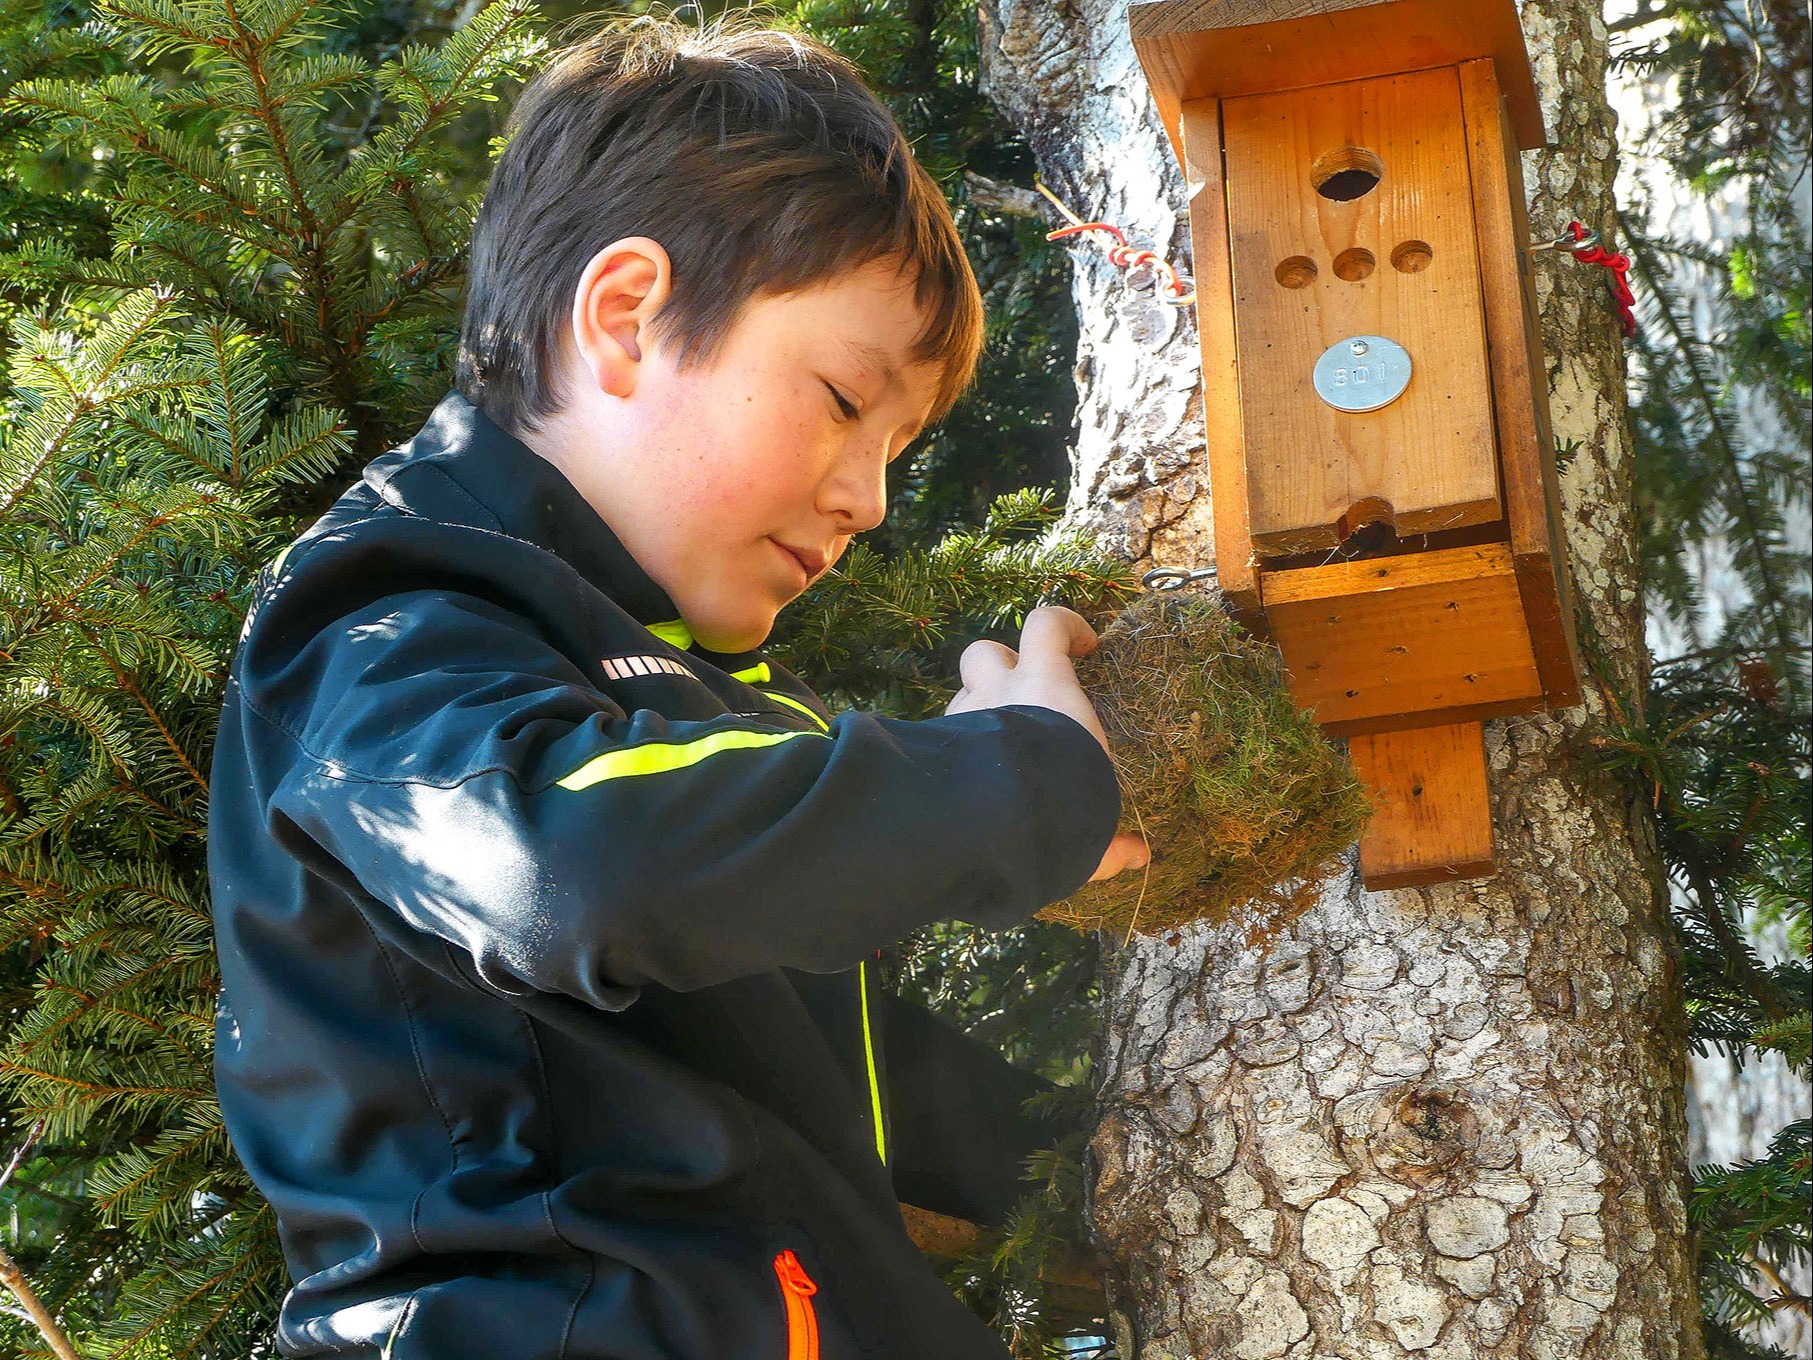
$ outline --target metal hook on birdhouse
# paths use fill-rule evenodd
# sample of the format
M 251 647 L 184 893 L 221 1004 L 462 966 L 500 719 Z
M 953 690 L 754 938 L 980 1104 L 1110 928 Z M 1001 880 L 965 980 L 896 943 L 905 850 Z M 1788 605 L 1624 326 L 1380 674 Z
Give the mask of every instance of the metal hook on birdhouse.
M 1576 237 L 1571 230 L 1564 231 L 1552 240 L 1532 243 L 1527 248 L 1531 255 L 1547 251 L 1567 251 L 1571 253 L 1577 250 L 1595 248 L 1601 243 L 1598 232 L 1583 228 L 1580 236 Z
M 1602 247 L 1600 234 L 1586 228 L 1576 219 L 1552 241 L 1532 243 L 1527 249 L 1533 254 L 1547 251 L 1557 254 L 1565 253 L 1579 263 L 1603 265 L 1611 272 L 1611 284 L 1624 335 L 1629 338 L 1635 335 L 1634 296 L 1629 286 L 1628 276 L 1631 260 L 1626 254 L 1610 252 Z
M 1215 567 L 1191 569 L 1176 567 L 1159 567 L 1147 571 L 1141 578 L 1142 586 L 1152 590 L 1175 591 L 1198 581 L 1215 581 L 1219 575 Z

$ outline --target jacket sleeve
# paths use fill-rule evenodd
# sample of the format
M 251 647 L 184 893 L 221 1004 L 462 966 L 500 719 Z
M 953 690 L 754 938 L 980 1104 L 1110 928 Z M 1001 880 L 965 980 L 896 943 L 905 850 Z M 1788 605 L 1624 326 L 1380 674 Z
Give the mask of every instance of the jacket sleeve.
M 1097 865 L 1119 818 L 1119 795 L 1111 761 L 1084 727 L 1056 710 L 1020 705 L 914 722 L 846 712 L 825 733 L 801 732 L 732 713 L 692 723 L 620 708 L 524 615 L 478 594 L 429 588 L 379 596 L 323 625 L 319 603 L 284 614 L 281 587 L 241 649 L 230 698 L 262 732 L 255 769 L 270 831 L 316 871 L 335 877 L 468 958 L 479 982 L 500 993 L 559 992 L 611 1010 L 629 1006 L 643 984 L 689 990 L 784 965 L 814 972 L 841 971 L 932 919 L 957 918 L 1000 929 L 1077 889 Z
M 1050 1081 L 1010 1065 L 995 1050 L 917 1004 L 900 997 L 888 997 L 883 1039 L 888 1088 L 889 1163 L 897 1197 L 905 1203 L 986 1226 L 1001 1226 L 1018 1201 L 1037 1187 L 1026 1175 L 1025 1162 L 1036 1150 L 1052 1147 L 1071 1130 L 1058 1116 L 1034 1116 L 1021 1108 L 1030 1097 L 1057 1089 Z

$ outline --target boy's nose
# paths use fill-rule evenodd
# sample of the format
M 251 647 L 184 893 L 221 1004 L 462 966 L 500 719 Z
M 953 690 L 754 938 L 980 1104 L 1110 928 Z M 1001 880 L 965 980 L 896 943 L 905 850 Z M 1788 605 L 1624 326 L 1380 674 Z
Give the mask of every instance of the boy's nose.
M 841 531 L 853 534 L 878 527 L 885 518 L 887 503 L 885 447 L 854 449 L 849 457 L 843 458 L 825 485 L 821 498 L 821 509 L 837 515 L 848 522 Z

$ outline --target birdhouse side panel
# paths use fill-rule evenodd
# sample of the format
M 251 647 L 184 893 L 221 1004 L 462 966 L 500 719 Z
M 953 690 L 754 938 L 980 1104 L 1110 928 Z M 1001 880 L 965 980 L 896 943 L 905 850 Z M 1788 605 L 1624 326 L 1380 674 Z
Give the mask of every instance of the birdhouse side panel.
M 1580 702 L 1573 602 L 1566 559 L 1548 403 L 1548 383 L 1527 243 L 1530 237 L 1519 153 L 1492 60 L 1476 59 L 1459 65 L 1463 113 L 1466 120 L 1488 333 L 1507 526 L 1523 602 L 1549 706 L 1568 707 Z
M 1456 69 L 1441 68 L 1222 101 L 1227 193 L 1252 541 L 1261 558 L 1330 548 L 1364 523 L 1385 520 L 1403 537 L 1493 522 L 1502 518 L 1466 136 Z M 1393 397 L 1381 339 L 1402 348 L 1409 382 Z
M 1218 586 L 1238 616 L 1251 627 L 1263 628 L 1259 589 L 1247 520 L 1248 496 L 1240 408 L 1235 323 L 1231 285 L 1219 100 L 1189 100 L 1183 103 L 1178 125 L 1189 197 L 1193 272 L 1202 363 L 1205 429 Z

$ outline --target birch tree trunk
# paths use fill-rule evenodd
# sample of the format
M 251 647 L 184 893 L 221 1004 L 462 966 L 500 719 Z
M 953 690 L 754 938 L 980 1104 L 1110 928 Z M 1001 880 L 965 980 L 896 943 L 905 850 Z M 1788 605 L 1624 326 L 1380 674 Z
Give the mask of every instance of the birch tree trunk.
M 1350 869 L 1286 937 L 1255 949 L 1235 930 L 1195 929 L 1105 945 L 1098 1073 L 1101 1120 L 1092 1148 L 1092 1220 L 1118 1278 L 1110 1282 L 1122 1360 L 1231 1356 L 1241 1360 L 1576 1360 L 1690 1360 L 1701 1355 L 1698 1303 L 1684 1212 L 1684 1027 L 1659 863 L 1641 791 L 1607 774 L 1589 744 L 1608 691 L 1589 677 L 1587 708 L 1486 725 L 1500 869 L 1491 881 L 1368 894 Z M 1076 247 L 1080 407 L 1069 517 L 1137 565 L 1198 566 L 1213 562 L 1195 316 L 1129 289 L 1097 245 Z M 1187 196 L 1127 37 L 1125 0 L 981 0 L 983 87 L 1029 140 L 1044 179 L 1083 218 L 1105 220 L 1187 269 Z M 1540 265 L 1538 285 L 1557 439 L 1579 442 L 1562 475 L 1565 526 L 1583 618 L 1610 693 L 1639 694 L 1645 661 L 1620 343 L 1602 271 L 1558 260 Z M 1617 144 L 1605 89 L 1606 31 L 1592 0 L 1529 0 L 1522 12 L 1552 146 L 1523 157 L 1535 232 L 1550 237 L 1571 219 L 1609 227 Z

